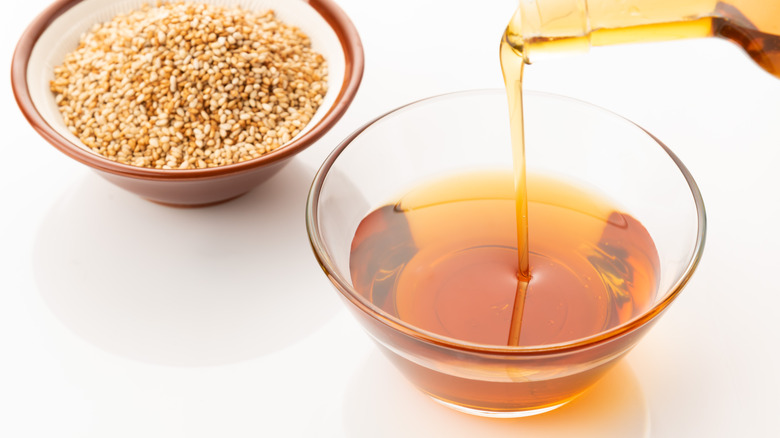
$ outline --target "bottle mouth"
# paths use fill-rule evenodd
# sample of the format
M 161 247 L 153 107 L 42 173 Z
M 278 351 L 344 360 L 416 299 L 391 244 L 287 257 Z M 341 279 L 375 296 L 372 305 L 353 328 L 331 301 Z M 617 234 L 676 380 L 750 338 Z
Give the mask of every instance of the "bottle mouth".
M 520 0 L 519 5 L 508 24 L 505 36 L 507 42 L 513 49 L 522 54 L 525 63 L 529 64 L 543 58 L 557 57 L 563 54 L 580 53 L 588 52 L 591 45 L 589 36 L 591 29 L 586 0 Z
M 502 42 L 505 42 L 518 56 L 522 56 L 525 63 L 529 63 L 526 54 L 524 45 L 524 41 L 522 17 L 523 15 L 521 11 L 522 7 L 522 1 L 521 6 L 516 9 L 502 37 Z

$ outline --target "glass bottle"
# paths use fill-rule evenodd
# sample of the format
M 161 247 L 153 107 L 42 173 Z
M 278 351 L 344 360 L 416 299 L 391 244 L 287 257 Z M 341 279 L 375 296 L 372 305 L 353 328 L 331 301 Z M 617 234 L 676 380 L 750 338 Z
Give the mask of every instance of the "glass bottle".
M 531 63 L 538 55 L 571 51 L 587 51 L 590 47 L 625 43 L 661 41 L 688 38 L 721 37 L 740 45 L 750 57 L 770 74 L 780 78 L 780 0 L 731 0 L 727 2 L 712 0 L 520 0 L 519 6 L 508 27 L 506 34 L 507 40 L 517 52 L 522 52 L 526 63 Z

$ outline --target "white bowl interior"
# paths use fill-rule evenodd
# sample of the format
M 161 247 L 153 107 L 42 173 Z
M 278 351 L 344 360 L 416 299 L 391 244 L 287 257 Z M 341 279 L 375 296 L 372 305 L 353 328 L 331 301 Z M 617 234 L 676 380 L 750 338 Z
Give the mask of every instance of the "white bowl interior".
M 39 38 L 32 51 L 27 70 L 27 80 L 31 97 L 38 111 L 48 124 L 65 138 L 86 150 L 91 150 L 67 129 L 49 86 L 54 74 L 54 68 L 62 63 L 66 55 L 77 47 L 80 37 L 95 24 L 111 20 L 114 16 L 140 8 L 144 4 L 154 4 L 149 0 L 85 0 L 67 11 L 52 22 Z M 239 6 L 245 9 L 260 11 L 273 10 L 280 21 L 298 27 L 309 36 L 313 49 L 324 56 L 328 64 L 328 90 L 323 102 L 312 119 L 295 138 L 302 136 L 320 121 L 335 102 L 344 78 L 346 65 L 342 47 L 336 34 L 324 18 L 319 15 L 305 0 L 194 0 L 197 2 L 228 6 Z

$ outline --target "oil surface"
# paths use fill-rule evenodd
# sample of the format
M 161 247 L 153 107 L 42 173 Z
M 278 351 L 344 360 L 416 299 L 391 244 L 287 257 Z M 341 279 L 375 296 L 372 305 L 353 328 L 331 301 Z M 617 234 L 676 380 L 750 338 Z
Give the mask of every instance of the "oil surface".
M 518 246 L 513 179 L 510 173 L 491 172 L 459 175 L 417 188 L 394 203 L 375 210 L 363 220 L 357 230 L 352 247 L 350 267 L 355 288 L 384 311 L 426 331 L 468 342 L 506 346 L 511 327 L 518 282 Z M 527 346 L 566 342 L 595 334 L 633 318 L 651 305 L 657 289 L 658 256 L 651 238 L 643 226 L 631 216 L 620 212 L 607 200 L 560 181 L 533 175 L 528 179 L 528 238 L 530 277 L 525 297 L 521 331 L 517 345 Z

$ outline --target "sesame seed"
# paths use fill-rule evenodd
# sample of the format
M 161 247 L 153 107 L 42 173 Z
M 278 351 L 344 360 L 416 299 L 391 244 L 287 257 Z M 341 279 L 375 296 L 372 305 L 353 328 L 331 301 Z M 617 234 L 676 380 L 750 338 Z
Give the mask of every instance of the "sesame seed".
M 327 64 L 323 57 L 311 49 L 309 38 L 298 29 L 277 21 L 273 11 L 257 12 L 233 7 L 178 1 L 147 5 L 94 27 L 83 36 L 77 49 L 66 56 L 62 65 L 56 67 L 50 86 L 66 126 L 93 151 L 115 161 L 137 166 L 171 169 L 207 168 L 249 160 L 274 150 L 292 139 L 309 121 L 323 101 L 327 88 Z

